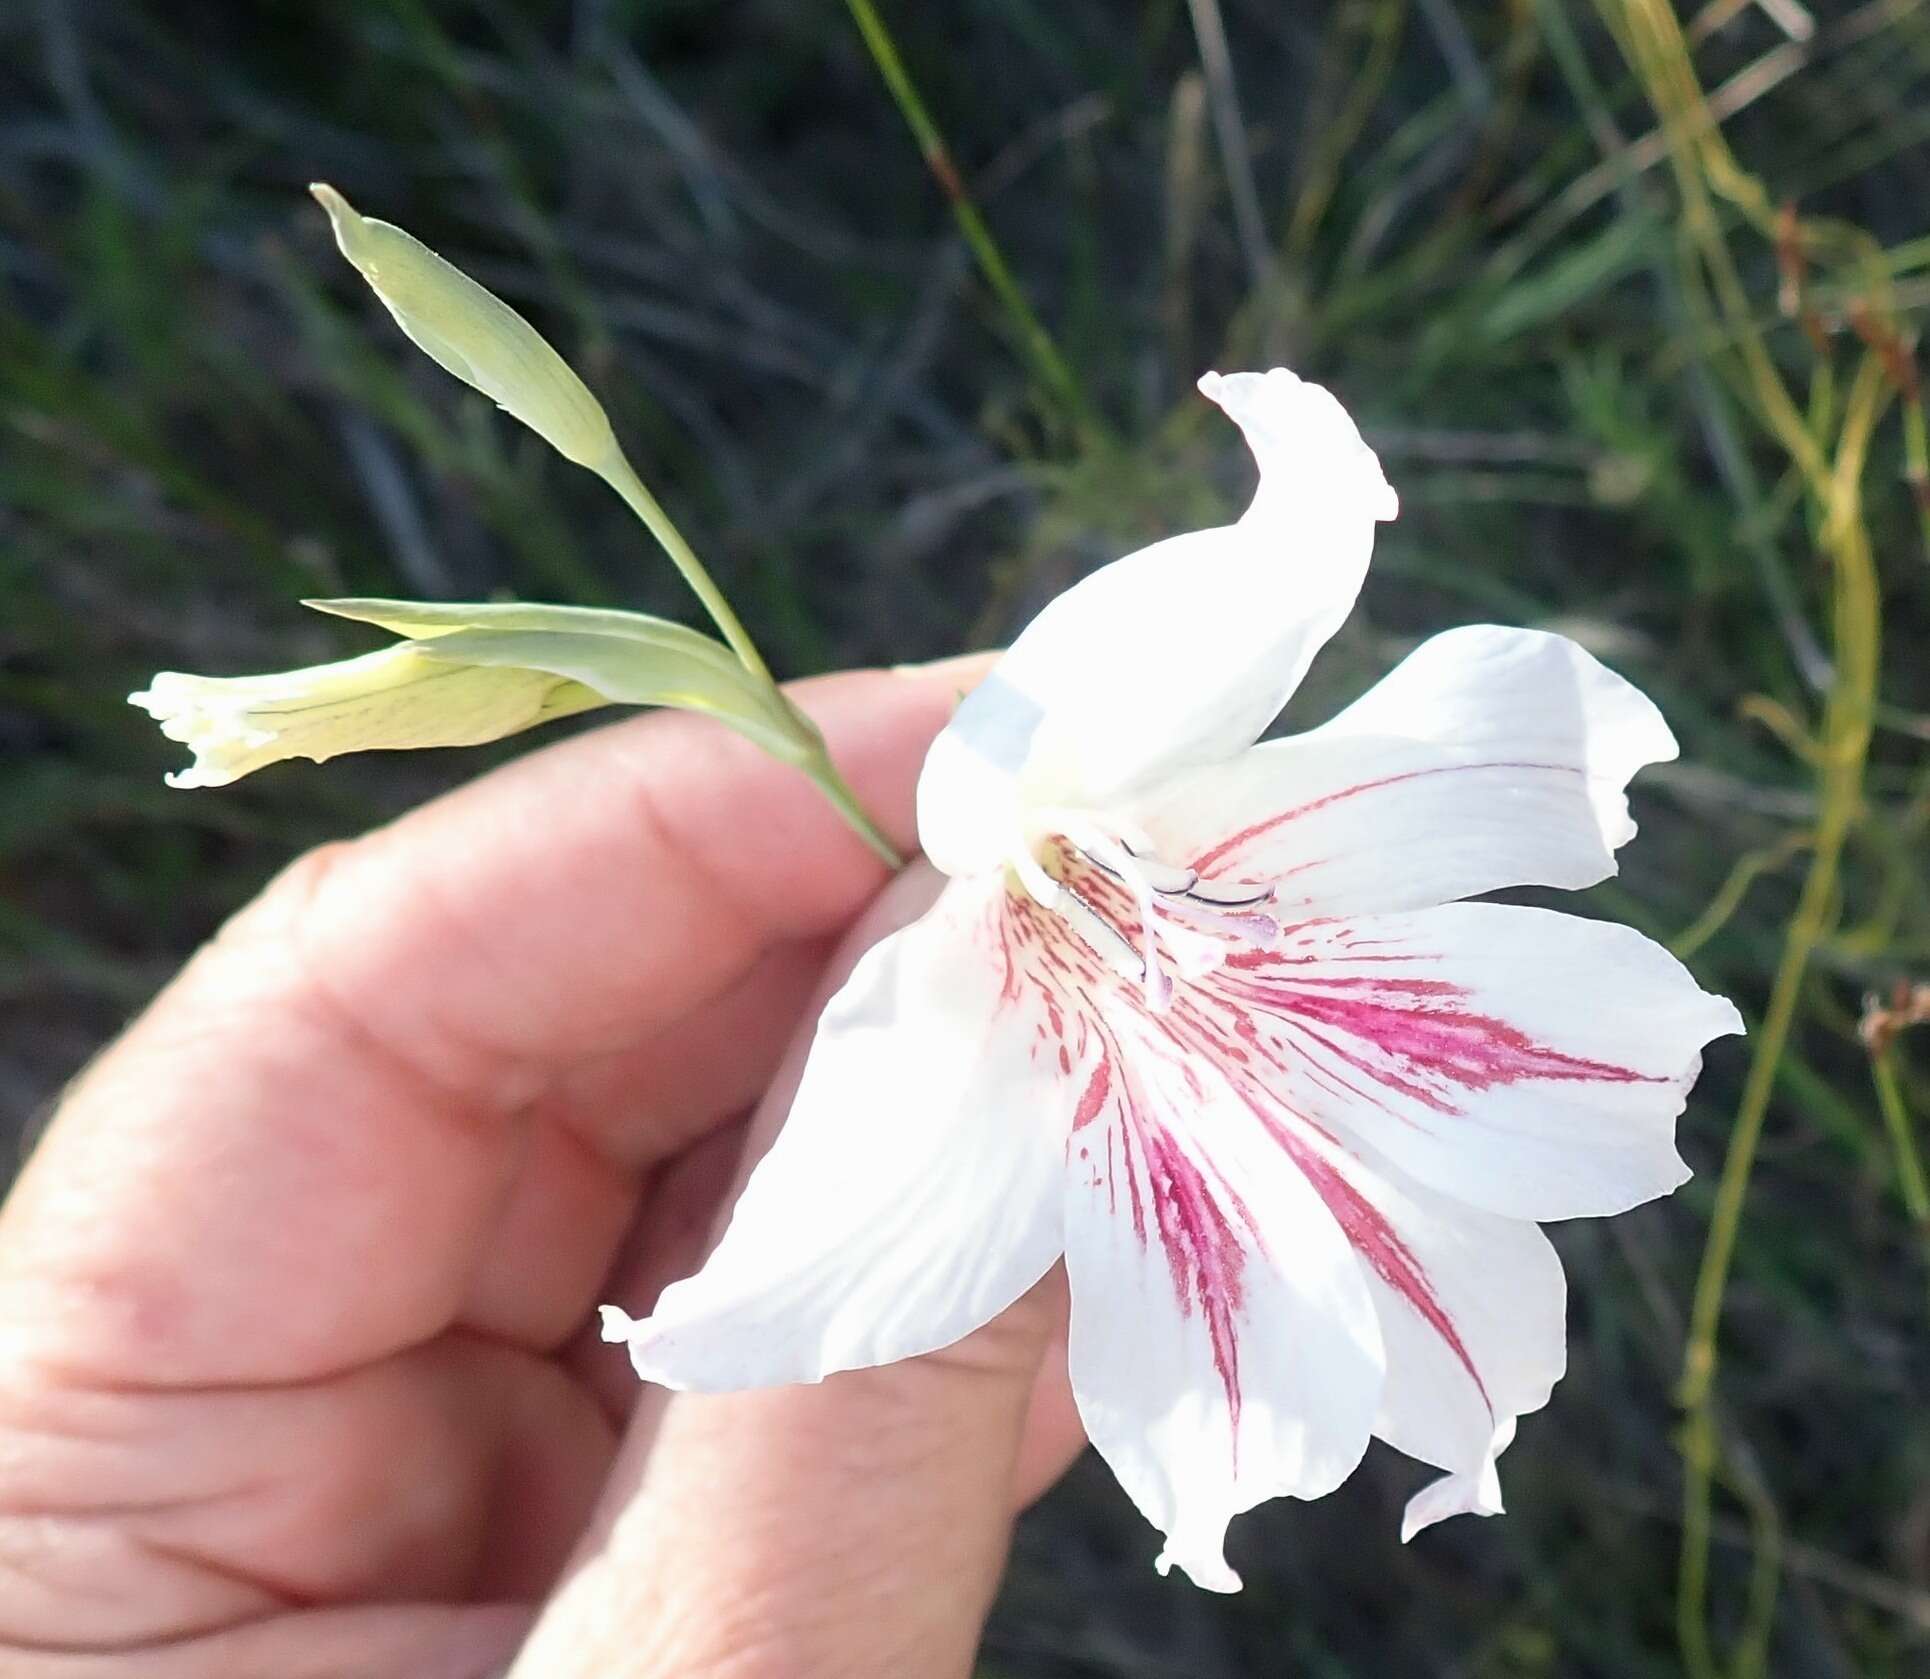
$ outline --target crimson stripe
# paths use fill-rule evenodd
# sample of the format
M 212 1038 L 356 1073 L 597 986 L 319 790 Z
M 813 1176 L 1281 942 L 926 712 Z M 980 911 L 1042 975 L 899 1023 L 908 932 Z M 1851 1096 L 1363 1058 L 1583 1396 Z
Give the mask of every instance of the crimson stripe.
M 1358 784 L 1325 795 L 1288 810 L 1263 819 L 1239 831 L 1193 859 L 1190 866 L 1205 875 L 1258 838 L 1287 823 L 1360 794 L 1433 776 L 1496 769 L 1536 771 L 1580 776 L 1583 772 L 1574 766 L 1522 761 L 1485 761 L 1480 763 L 1444 765 L 1398 773 Z

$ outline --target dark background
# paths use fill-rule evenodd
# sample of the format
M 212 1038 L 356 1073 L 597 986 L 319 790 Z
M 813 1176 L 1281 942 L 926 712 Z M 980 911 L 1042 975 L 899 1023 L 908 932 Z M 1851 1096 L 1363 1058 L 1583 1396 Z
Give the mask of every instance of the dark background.
M 1684 743 L 1683 762 L 1644 775 L 1623 876 L 1578 906 L 1643 925 L 1760 1020 L 1827 799 L 1802 741 L 1850 664 L 1830 611 L 1837 561 L 1764 397 L 1767 366 L 1829 452 L 1866 342 L 1908 397 L 1913 329 L 1930 297 L 1930 15 L 1918 3 L 1682 7 L 1690 53 L 1657 68 L 1655 6 L 1221 0 L 889 0 L 884 16 L 1010 266 L 1056 340 L 1094 418 L 1083 424 L 1019 346 L 844 8 L 830 0 L 379 0 L 347 5 L 15 1 L 0 8 L 0 1118 L 27 1137 L 64 1080 L 222 918 L 298 848 L 369 824 L 513 749 L 281 766 L 234 789 L 188 796 L 160 784 L 177 753 L 121 699 L 156 669 L 263 671 L 363 650 L 374 638 L 299 611 L 299 595 L 518 596 L 696 614 L 615 498 L 414 354 L 337 256 L 302 186 L 318 176 L 425 239 L 537 319 L 605 397 L 634 458 L 784 672 L 933 655 L 997 637 L 1090 564 L 1236 507 L 1250 469 L 1189 389 L 1200 369 L 1285 361 L 1336 386 L 1368 428 L 1403 498 L 1361 605 L 1293 714 L 1316 719 L 1433 630 L 1485 618 L 1565 629 L 1658 697 Z M 1887 1129 L 1856 1022 L 1866 994 L 1930 972 L 1929 567 L 1907 477 L 1922 415 L 1904 400 L 1878 428 L 1856 520 L 1875 552 L 1885 648 L 1868 772 L 1821 937 L 1800 978 L 1726 1298 L 1712 1612 L 1721 1644 L 1744 1624 L 1750 1564 L 1773 1562 L 1780 1580 L 1763 1673 L 1906 1675 L 1930 1666 L 1930 1360 L 1924 1331 L 1930 1223 L 1912 1219 L 1896 1124 L 1922 1112 L 1930 1046 L 1903 1035 L 1885 1058 L 1898 1094 Z M 984 1651 L 986 1675 L 1659 1675 L 1683 1672 L 1673 1620 L 1682 1477 L 1672 1401 L 1688 1304 L 1751 1046 L 1718 1044 L 1684 1125 L 1696 1182 L 1663 1206 L 1554 1232 L 1572 1273 L 1571 1375 L 1503 1462 L 1511 1514 L 1395 1544 L 1401 1500 L 1423 1475 L 1389 1453 L 1320 1505 L 1274 1504 L 1234 1526 L 1246 1594 L 1223 1601 L 1152 1573 L 1155 1538 L 1092 1462 L 1027 1518 Z M 1759 201 L 1695 149 L 1700 96 L 1667 75 L 1689 63 Z M 1866 243 L 1806 219 L 1801 265 L 1764 217 L 1782 202 L 1862 228 Z M 1236 94 L 1202 69 L 1194 12 L 1224 21 Z M 1736 287 L 1720 289 L 1700 237 L 1728 252 Z

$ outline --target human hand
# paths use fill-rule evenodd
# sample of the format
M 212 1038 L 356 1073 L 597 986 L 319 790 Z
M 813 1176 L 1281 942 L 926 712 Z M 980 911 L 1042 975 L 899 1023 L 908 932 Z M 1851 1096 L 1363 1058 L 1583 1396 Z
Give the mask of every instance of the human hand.
M 745 1157 L 745 1123 L 815 1001 L 840 938 L 884 882 L 884 870 L 804 780 L 700 720 L 657 713 L 543 749 L 370 835 L 305 856 L 243 911 L 73 1088 L 0 1215 L 0 1672 L 25 1679 L 481 1678 L 511 1663 L 525 1676 L 963 1674 L 1002 1561 L 1012 1513 L 1056 1476 L 1080 1440 L 1064 1378 L 1062 1285 L 1052 1277 L 1003 1317 L 946 1352 L 801 1388 L 708 1397 L 642 1389 L 590 1320 L 603 1299 L 638 1311 L 700 1258 Z M 796 687 L 855 789 L 901 847 L 912 847 L 911 789 L 923 751 L 978 666 L 833 676 Z M 779 1083 L 755 1123 L 768 1131 L 789 1096 Z

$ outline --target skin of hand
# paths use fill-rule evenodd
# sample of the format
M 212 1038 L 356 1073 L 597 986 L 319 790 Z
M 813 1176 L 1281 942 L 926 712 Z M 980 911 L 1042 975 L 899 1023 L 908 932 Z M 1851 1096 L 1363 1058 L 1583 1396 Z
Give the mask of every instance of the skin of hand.
M 804 1387 L 712 1397 L 645 1389 L 591 1321 L 603 1299 L 637 1312 L 700 1260 L 747 1159 L 746 1113 L 773 1126 L 848 932 L 887 875 L 805 780 L 702 719 L 654 713 L 546 747 L 370 834 L 302 857 L 227 925 L 70 1091 L 0 1213 L 0 1672 L 12 1679 L 442 1679 L 709 1676 L 965 1675 L 1018 1510 L 1062 1470 L 1081 1441 L 1064 1373 L 1064 1280 L 1056 1273 L 997 1321 L 945 1352 Z M 983 662 L 848 674 L 795 685 L 857 793 L 903 849 L 915 844 L 911 793 L 925 748 Z

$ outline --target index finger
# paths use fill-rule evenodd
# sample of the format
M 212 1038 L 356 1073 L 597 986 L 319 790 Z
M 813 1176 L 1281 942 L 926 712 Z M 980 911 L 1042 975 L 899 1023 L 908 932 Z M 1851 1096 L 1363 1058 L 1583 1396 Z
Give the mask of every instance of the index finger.
M 569 1069 L 666 1035 L 754 976 L 764 953 L 831 935 L 879 888 L 886 871 L 801 775 L 697 718 L 656 713 L 538 751 L 367 836 L 298 863 L 206 949 L 75 1089 L 0 1216 L 0 1315 L 31 1354 L 157 1383 L 283 1380 L 380 1356 L 438 1331 L 462 1312 L 472 1276 L 524 1178 L 539 1172 L 556 1252 L 529 1254 L 579 1290 L 620 1229 L 624 1169 L 570 1139 L 547 1139 L 521 1117 Z M 976 672 L 968 665 L 826 677 L 794 688 L 854 789 L 898 845 L 912 848 L 912 792 L 922 752 Z M 769 1021 L 770 1055 L 792 1023 Z

